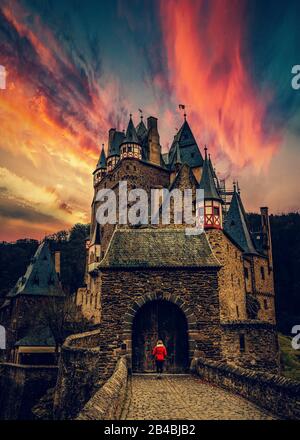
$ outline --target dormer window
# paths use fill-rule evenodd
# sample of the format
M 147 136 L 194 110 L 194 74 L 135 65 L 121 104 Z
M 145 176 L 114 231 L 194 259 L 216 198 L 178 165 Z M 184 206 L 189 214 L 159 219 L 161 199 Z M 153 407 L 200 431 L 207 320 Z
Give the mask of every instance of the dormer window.
M 221 214 L 220 203 L 219 201 L 211 200 L 205 200 L 204 205 L 204 227 L 207 228 L 221 228 Z M 200 212 L 199 213 L 201 216 Z

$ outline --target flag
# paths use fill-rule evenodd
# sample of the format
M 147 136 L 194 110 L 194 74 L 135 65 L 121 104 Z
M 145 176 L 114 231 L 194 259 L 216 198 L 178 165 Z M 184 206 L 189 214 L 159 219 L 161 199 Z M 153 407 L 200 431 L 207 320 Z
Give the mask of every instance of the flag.
M 179 109 L 185 110 L 183 109 L 185 109 L 185 105 L 181 104 L 179 104 Z

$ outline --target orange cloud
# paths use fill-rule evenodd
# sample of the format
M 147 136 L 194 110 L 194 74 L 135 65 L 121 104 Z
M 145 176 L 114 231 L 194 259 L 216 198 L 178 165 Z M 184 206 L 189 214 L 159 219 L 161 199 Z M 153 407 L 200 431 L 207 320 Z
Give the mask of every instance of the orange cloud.
M 19 237 L 31 231 L 30 236 L 41 238 L 45 232 L 50 233 L 61 228 L 71 227 L 75 222 L 89 222 L 90 201 L 92 197 L 92 180 L 91 175 L 99 155 L 99 145 L 107 140 L 107 132 L 111 125 L 108 117 L 117 115 L 118 109 L 113 115 L 112 103 L 123 104 L 118 79 L 111 77 L 106 79 L 104 85 L 102 78 L 97 78 L 92 68 L 85 61 L 85 70 L 80 66 L 76 65 L 72 57 L 55 38 L 50 29 L 40 22 L 39 18 L 32 16 L 30 29 L 26 22 L 27 14 L 17 2 L 11 7 L 7 1 L 0 8 L 0 21 L 6 30 L 5 34 L 1 34 L 1 56 L 0 63 L 5 66 L 7 74 L 7 88 L 0 91 L 0 120 L 1 134 L 0 141 L 1 163 L 0 176 L 1 180 L 0 189 L 4 188 L 5 196 L 1 197 L 0 217 L 2 221 L 1 240 Z M 103 111 L 111 107 L 111 113 Z M 32 220 L 36 211 L 36 221 Z
M 164 41 L 166 48 L 171 85 L 177 100 L 187 105 L 188 117 L 198 139 L 209 144 L 210 148 L 221 156 L 225 156 L 237 170 L 251 164 L 258 171 L 268 166 L 281 141 L 280 133 L 267 132 L 264 126 L 267 106 L 271 98 L 271 94 L 261 95 L 255 88 L 251 80 L 251 75 L 247 68 L 243 43 L 246 30 L 244 24 L 244 2 L 240 0 L 212 0 L 208 2 L 203 0 L 180 0 L 168 1 L 160 0 L 160 11 Z

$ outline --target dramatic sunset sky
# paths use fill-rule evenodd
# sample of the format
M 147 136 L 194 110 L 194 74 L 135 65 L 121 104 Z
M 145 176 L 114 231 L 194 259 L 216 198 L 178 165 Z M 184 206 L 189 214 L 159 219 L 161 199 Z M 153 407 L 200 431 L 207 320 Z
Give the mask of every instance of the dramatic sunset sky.
M 220 177 L 226 177 L 229 186 L 235 178 L 239 180 L 245 206 L 248 211 L 258 211 L 259 206 L 267 205 L 273 213 L 298 211 L 300 207 L 300 92 L 291 88 L 292 66 L 300 63 L 300 1 L 233 0 L 0 0 L 0 65 L 5 67 L 7 74 L 6 90 L 0 90 L 0 240 L 8 241 L 23 237 L 39 238 L 79 222 L 89 222 L 92 191 L 92 172 L 98 159 L 101 143 L 107 144 L 107 131 L 111 126 L 121 130 L 127 126 L 129 113 L 133 113 L 135 124 L 139 121 L 139 108 L 143 109 L 145 118 L 150 115 L 158 116 L 163 151 L 167 151 L 175 133 L 182 123 L 182 115 L 177 108 L 179 103 L 185 104 L 189 122 L 201 149 L 207 144 Z

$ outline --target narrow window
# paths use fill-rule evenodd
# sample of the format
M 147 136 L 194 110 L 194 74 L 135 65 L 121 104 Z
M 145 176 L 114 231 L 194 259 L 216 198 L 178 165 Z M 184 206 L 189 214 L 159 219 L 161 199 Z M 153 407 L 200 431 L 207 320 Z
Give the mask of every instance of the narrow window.
M 219 216 L 219 207 L 214 206 L 213 211 L 213 212 L 215 216 Z
M 267 299 L 264 299 L 264 307 L 267 311 L 268 307 L 268 303 Z
M 262 265 L 260 269 L 261 272 L 261 276 L 262 280 L 265 280 L 265 273 L 264 268 Z
M 245 352 L 245 338 L 244 334 L 240 334 L 239 337 L 240 352 L 243 353 Z
M 239 319 L 239 308 L 236 304 L 236 310 L 237 316 Z
M 250 278 L 249 277 L 249 273 L 248 268 L 245 267 L 244 270 L 244 274 L 246 279 Z

